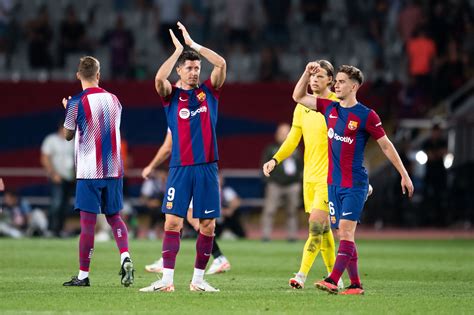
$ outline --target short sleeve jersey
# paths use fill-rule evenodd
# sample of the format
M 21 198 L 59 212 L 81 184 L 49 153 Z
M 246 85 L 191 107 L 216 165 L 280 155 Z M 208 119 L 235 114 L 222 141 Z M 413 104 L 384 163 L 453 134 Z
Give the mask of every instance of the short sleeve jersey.
M 174 86 L 170 95 L 162 99 L 169 128 L 172 134 L 172 152 L 169 166 L 173 167 L 194 165 L 214 162 L 218 160 L 217 142 L 216 135 L 216 126 L 218 115 L 218 103 L 220 90 L 216 90 L 212 85 L 209 78 L 203 84 L 196 88 L 189 90 L 184 90 Z
M 67 103 L 64 127 L 70 130 L 76 130 L 75 135 L 75 153 L 76 175 L 77 179 L 90 179 L 119 178 L 123 176 L 123 165 L 121 157 L 121 144 L 120 127 L 122 106 L 116 96 L 99 87 L 85 89 L 85 90 L 71 98 Z
M 356 187 L 364 187 L 368 185 L 368 177 L 367 172 L 363 164 L 364 152 L 369 136 L 377 140 L 385 135 L 381 120 L 376 112 L 362 104 L 358 102 L 355 106 L 348 108 L 342 107 L 339 102 L 318 98 L 316 104 L 317 111 L 321 112 L 324 116 L 327 124 L 328 150 L 328 184 L 347 188 Z

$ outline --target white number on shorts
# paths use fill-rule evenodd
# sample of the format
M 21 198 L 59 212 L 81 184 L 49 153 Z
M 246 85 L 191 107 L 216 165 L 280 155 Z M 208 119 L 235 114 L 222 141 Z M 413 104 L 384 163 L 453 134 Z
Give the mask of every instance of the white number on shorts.
M 330 215 L 335 215 L 334 203 L 333 202 L 329 202 L 329 209 Z
M 174 187 L 170 187 L 168 190 L 167 196 L 167 200 L 169 201 L 173 201 L 175 196 L 175 189 Z

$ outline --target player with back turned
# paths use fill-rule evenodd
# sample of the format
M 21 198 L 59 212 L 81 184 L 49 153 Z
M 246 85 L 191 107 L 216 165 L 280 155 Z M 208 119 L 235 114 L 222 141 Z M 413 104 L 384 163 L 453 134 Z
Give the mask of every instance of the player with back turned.
M 386 135 L 379 117 L 374 111 L 357 101 L 356 94 L 363 81 L 363 73 L 355 67 L 344 65 L 340 67 L 336 76 L 335 92 L 339 102 L 321 98 L 307 93 L 306 89 L 311 75 L 321 71 L 321 66 L 316 62 L 310 62 L 295 87 L 293 94 L 294 100 L 311 109 L 321 112 L 324 116 L 327 124 L 328 150 L 328 189 L 330 220 L 333 228 L 337 228 L 340 240 L 338 252 L 334 268 L 330 275 L 325 279 L 315 284 L 317 288 L 333 293 L 338 293 L 337 283 L 346 268 L 352 285 L 339 294 L 352 294 L 356 295 L 364 293 L 358 273 L 358 256 L 355 241 L 355 231 L 360 218 L 369 188 L 367 172 L 363 165 L 364 150 L 370 136 L 376 140 L 383 152 L 401 175 L 401 184 L 402 192 L 412 196 L 414 189 L 412 182 L 395 148 Z
M 94 245 L 94 232 L 98 214 L 105 214 L 107 221 L 112 229 L 121 258 L 121 283 L 127 287 L 134 282 L 134 271 L 128 248 L 128 233 L 127 228 L 119 213 L 123 206 L 123 164 L 121 154 L 121 142 L 120 129 L 122 106 L 116 96 L 99 87 L 100 71 L 99 61 L 93 57 L 87 56 L 80 59 L 78 71 L 76 75 L 81 82 L 83 91 L 67 100 L 63 98 L 63 105 L 66 109 L 66 116 L 64 124 L 66 140 L 71 141 L 75 136 L 75 149 L 76 175 L 77 179 L 75 209 L 80 212 L 80 220 L 81 230 L 79 242 L 79 275 L 62 285 L 67 286 L 90 286 L 89 275 L 89 267 Z
M 212 292 L 219 291 L 204 280 L 204 272 L 212 251 L 215 225 L 215 220 L 220 214 L 220 201 L 217 163 L 218 159 L 216 129 L 219 94 L 226 77 L 226 61 L 213 51 L 194 42 L 183 25 L 178 21 L 178 26 L 182 33 L 186 44 L 194 50 L 184 50 L 183 46 L 171 30 L 169 31 L 176 50 L 160 67 L 155 78 L 155 88 L 161 97 L 168 123 L 172 136 L 172 148 L 169 173 L 165 198 L 162 209 L 165 214 L 165 230 L 162 247 L 163 267 L 163 278 L 140 290 L 144 292 L 167 292 L 174 291 L 173 281 L 176 257 L 180 247 L 180 233 L 192 197 L 193 200 L 193 217 L 199 218 L 199 233 L 196 245 L 196 256 L 193 276 L 189 287 L 191 291 L 199 291 Z M 200 54 L 214 66 L 210 78 L 200 84 L 199 79 L 201 67 Z M 172 86 L 168 79 L 175 64 L 179 79 L 176 85 Z

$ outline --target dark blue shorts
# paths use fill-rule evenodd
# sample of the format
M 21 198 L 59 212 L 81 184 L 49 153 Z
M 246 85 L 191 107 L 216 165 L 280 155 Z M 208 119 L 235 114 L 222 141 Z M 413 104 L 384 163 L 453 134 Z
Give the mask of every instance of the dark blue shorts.
M 332 228 L 339 228 L 339 220 L 344 219 L 359 222 L 365 203 L 368 190 L 368 186 L 364 188 L 344 188 L 333 185 L 329 185 L 328 190 L 329 208 L 330 220 Z
M 198 165 L 175 167 L 170 168 L 169 172 L 165 197 L 163 201 L 162 212 L 166 214 L 172 214 L 180 217 L 185 218 L 190 204 L 191 198 L 193 198 L 193 217 L 204 219 L 216 218 L 220 216 L 220 198 L 218 176 L 218 170 L 217 163 L 207 163 Z
M 108 178 L 106 179 L 78 179 L 76 186 L 76 193 L 75 210 L 78 210 L 92 213 L 101 214 L 112 215 L 120 211 L 123 207 L 123 178 Z

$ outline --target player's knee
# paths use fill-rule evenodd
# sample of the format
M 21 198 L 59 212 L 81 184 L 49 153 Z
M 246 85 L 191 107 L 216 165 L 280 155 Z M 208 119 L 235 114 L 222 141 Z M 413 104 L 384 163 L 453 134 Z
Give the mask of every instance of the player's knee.
M 312 237 L 313 235 L 313 237 L 322 235 L 324 232 L 324 224 L 323 224 L 319 222 L 310 222 L 309 225 L 309 232 Z
M 180 232 L 182 228 L 182 223 L 178 221 L 171 221 L 167 220 L 165 223 L 165 230 L 168 231 Z
M 199 230 L 202 234 L 210 236 L 214 235 L 215 227 L 215 220 L 201 220 L 199 226 Z
M 349 230 L 340 229 L 338 233 L 339 237 L 340 240 L 344 240 L 353 241 L 354 239 L 354 235 L 353 231 Z

